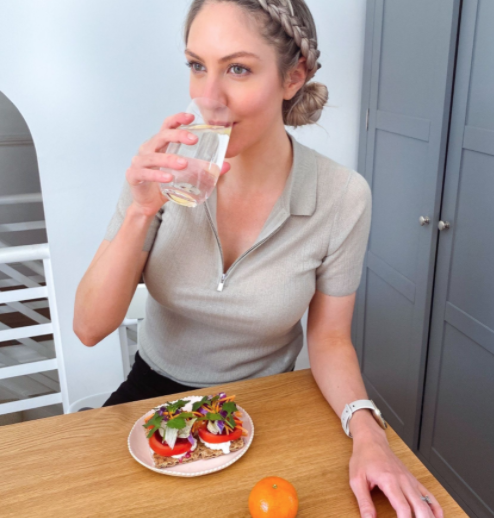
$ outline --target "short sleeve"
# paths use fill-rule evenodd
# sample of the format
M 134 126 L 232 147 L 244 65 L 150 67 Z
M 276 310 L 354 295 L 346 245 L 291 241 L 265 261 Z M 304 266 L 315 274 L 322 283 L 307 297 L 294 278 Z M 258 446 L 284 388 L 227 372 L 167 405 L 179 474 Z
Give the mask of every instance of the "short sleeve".
M 372 194 L 368 183 L 362 175 L 355 171 L 351 171 L 349 178 L 339 200 L 339 206 L 336 212 L 330 231 L 330 236 L 327 254 L 316 271 L 316 287 L 318 291 L 331 296 L 343 296 L 352 294 L 356 291 L 360 283 L 364 259 L 367 247 L 370 230 L 372 206 Z
M 125 218 L 126 212 L 133 200 L 130 186 L 126 180 L 125 181 L 120 196 L 118 200 L 116 209 L 107 227 L 104 239 L 112 241 L 117 234 Z M 157 213 L 149 227 L 143 247 L 142 251 L 150 251 L 154 242 L 158 230 L 162 220 L 162 214 L 164 210 L 164 205 Z

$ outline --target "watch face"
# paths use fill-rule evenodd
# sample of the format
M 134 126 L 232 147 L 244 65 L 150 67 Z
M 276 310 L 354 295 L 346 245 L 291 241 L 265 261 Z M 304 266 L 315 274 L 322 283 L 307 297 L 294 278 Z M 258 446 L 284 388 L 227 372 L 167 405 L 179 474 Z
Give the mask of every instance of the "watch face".
M 375 411 L 375 414 L 379 419 L 384 427 L 387 427 L 387 424 L 384 419 L 381 412 L 377 407 L 373 401 L 371 400 L 373 406 Z

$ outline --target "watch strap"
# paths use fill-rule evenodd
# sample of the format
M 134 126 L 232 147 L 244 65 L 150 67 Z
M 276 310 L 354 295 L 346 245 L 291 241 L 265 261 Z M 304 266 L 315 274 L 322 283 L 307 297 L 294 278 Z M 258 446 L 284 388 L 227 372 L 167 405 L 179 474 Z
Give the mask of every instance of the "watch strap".
M 349 421 L 355 411 L 362 409 L 370 409 L 375 414 L 376 407 L 372 400 L 356 400 L 351 403 L 346 405 L 342 413 L 341 417 L 341 421 L 343 429 L 348 437 L 352 438 L 349 428 Z

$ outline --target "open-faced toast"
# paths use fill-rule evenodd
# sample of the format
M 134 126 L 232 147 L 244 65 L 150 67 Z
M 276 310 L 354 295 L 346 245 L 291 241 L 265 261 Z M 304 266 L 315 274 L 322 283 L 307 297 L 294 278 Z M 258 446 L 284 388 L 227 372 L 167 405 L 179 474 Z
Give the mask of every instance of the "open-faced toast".
M 191 401 L 184 399 L 171 403 L 166 403 L 154 409 L 154 413 L 145 420 L 144 431 L 149 441 L 149 446 L 152 453 L 155 466 L 159 468 L 165 468 L 202 459 L 206 460 L 231 453 L 240 449 L 244 446 L 243 436 L 247 435 L 246 429 L 242 428 L 241 413 L 237 408 L 234 401 L 235 396 L 228 396 L 222 392 L 212 396 L 205 396 L 200 400 L 193 403 L 190 410 L 183 407 L 190 406 Z

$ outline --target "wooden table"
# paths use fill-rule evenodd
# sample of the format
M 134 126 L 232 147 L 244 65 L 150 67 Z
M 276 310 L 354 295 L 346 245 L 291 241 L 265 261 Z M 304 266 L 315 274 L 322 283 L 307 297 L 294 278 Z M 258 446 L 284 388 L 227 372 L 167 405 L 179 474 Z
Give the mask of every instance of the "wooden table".
M 250 490 L 261 478 L 274 475 L 285 478 L 295 486 L 299 497 L 298 517 L 323 518 L 360 518 L 358 505 L 349 485 L 348 465 L 352 450 L 352 441 L 342 431 L 340 421 L 322 395 L 309 369 L 227 384 L 169 396 L 0 427 L 0 517 L 54 518 L 166 516 L 177 518 L 250 518 L 247 503 Z M 241 459 L 226 469 L 204 476 L 185 478 L 161 475 L 143 467 L 132 458 L 127 447 L 127 437 L 135 421 L 153 407 L 165 401 L 192 394 L 205 395 L 221 391 L 236 395 L 236 400 L 252 417 L 256 432 L 251 447 Z M 387 435 L 392 449 L 419 481 L 434 494 L 444 509 L 446 518 L 467 516 L 446 491 L 391 428 L 387 428 Z M 379 518 L 394 517 L 395 513 L 384 494 L 377 488 L 372 491 Z

